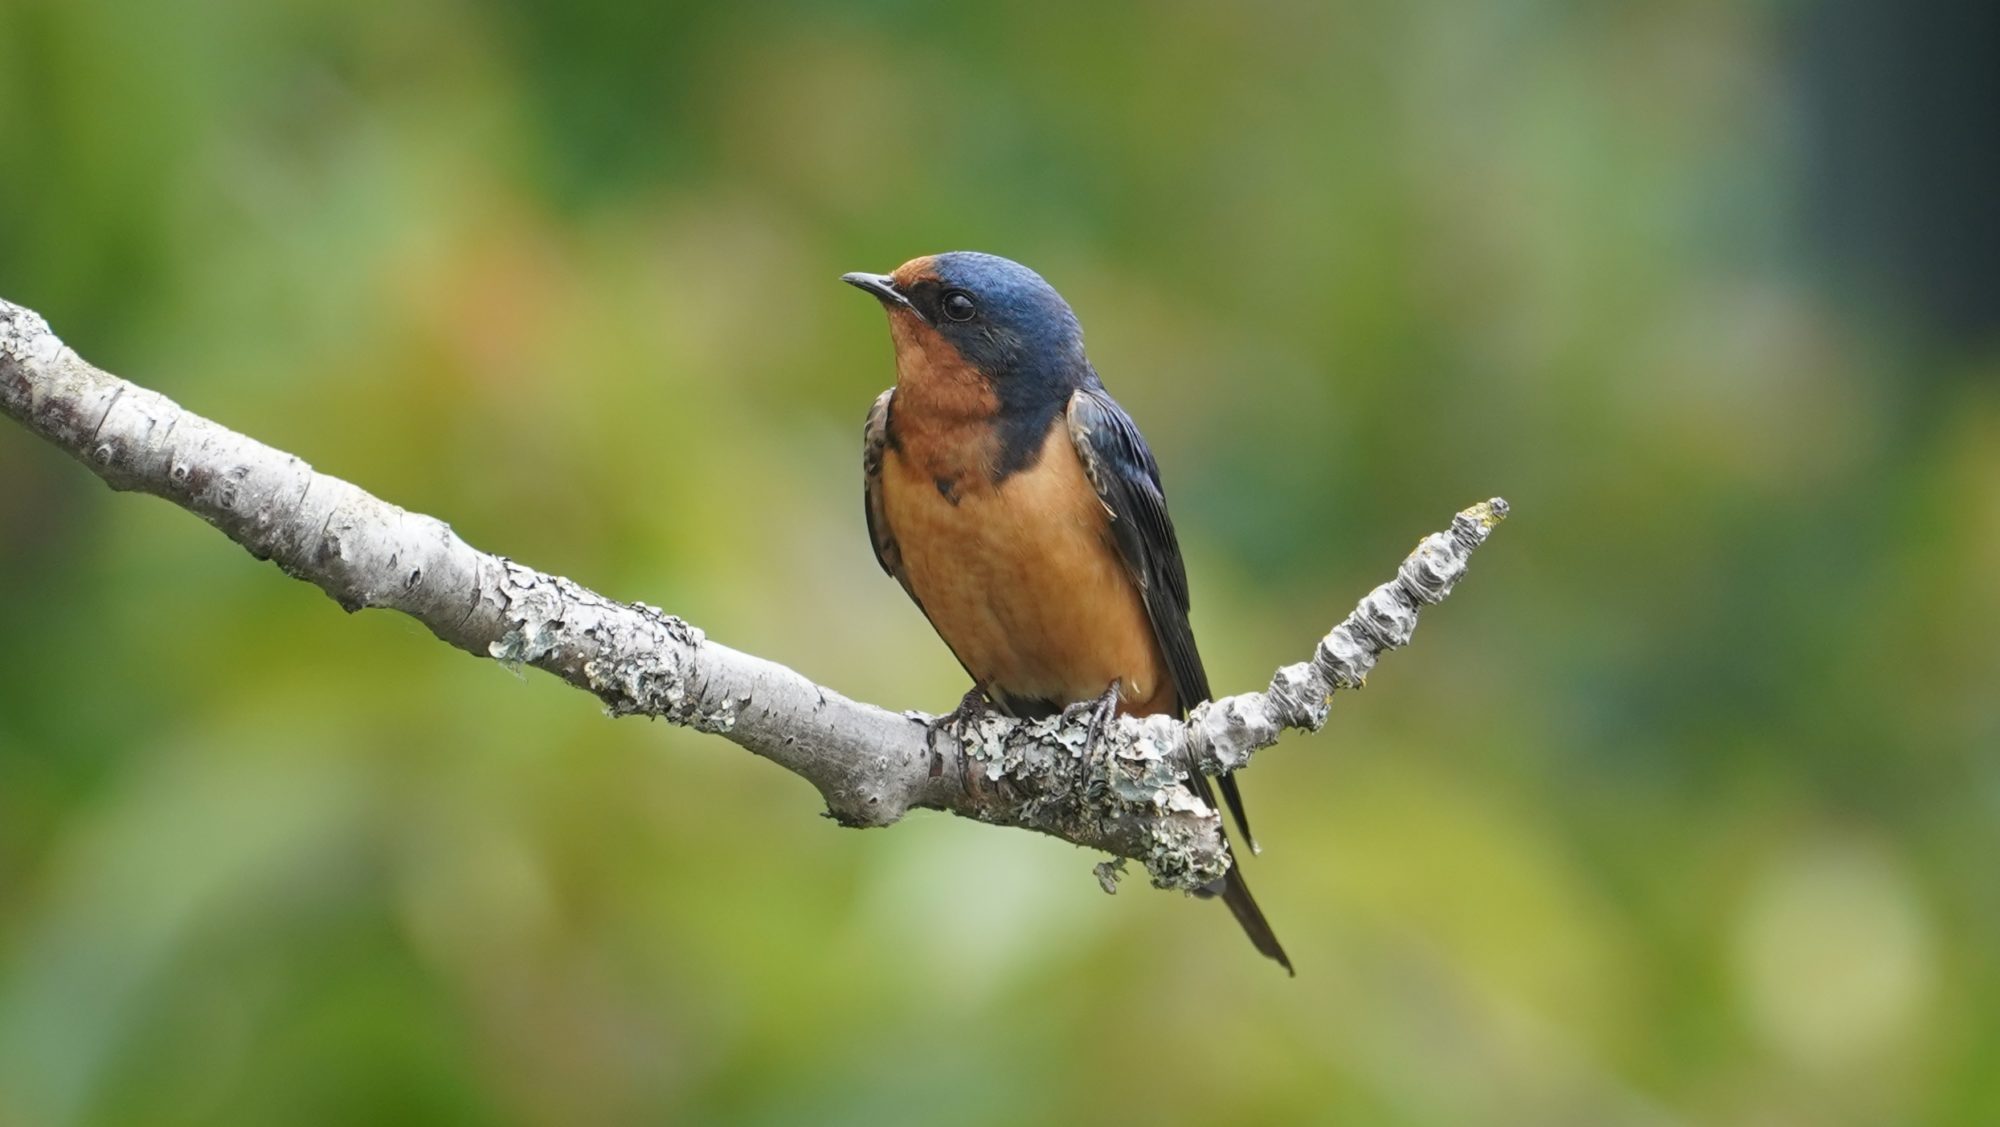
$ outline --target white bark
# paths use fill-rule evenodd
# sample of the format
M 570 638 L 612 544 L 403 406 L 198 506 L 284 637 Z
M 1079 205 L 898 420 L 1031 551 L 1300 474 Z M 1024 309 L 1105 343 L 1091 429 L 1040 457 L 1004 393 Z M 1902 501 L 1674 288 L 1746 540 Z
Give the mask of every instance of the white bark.
M 1461 576 L 1473 551 L 1508 512 L 1497 497 L 1458 513 L 1449 531 L 1432 534 L 1322 642 L 1311 660 L 1280 669 L 1267 689 L 1199 705 L 1184 724 L 1166 717 L 1124 718 L 1093 747 L 1081 714 L 1022 723 L 993 715 L 953 730 L 918 712 L 894 712 L 845 698 L 776 663 L 730 649 L 656 607 L 610 600 L 572 582 L 472 548 L 434 517 L 409 512 L 84 362 L 33 312 L 0 300 L 0 410 L 90 467 L 115 489 L 153 493 L 200 516 L 253 554 L 322 589 L 348 611 L 379 607 L 408 613 L 455 647 L 513 665 L 533 665 L 599 697 L 613 714 L 657 716 L 729 739 L 815 784 L 833 817 L 849 826 L 887 826 L 915 806 L 938 809 L 996 824 L 1024 827 L 1144 863 L 1157 886 L 1190 889 L 1209 883 L 1231 863 L 1216 819 L 1179 782 L 1189 767 L 1211 773 L 1239 768 L 1288 728 L 1316 730 L 1324 724 L 1334 690 L 1359 687 L 1382 654 L 1409 642 L 1421 606 L 1441 601 Z

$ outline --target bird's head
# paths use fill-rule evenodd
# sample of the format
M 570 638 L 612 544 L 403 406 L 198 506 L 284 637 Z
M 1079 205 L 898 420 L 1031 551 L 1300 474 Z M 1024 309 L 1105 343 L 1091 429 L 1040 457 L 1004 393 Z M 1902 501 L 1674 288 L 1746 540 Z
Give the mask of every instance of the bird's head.
M 1022 392 L 1031 388 L 1064 389 L 1076 386 L 1090 371 L 1084 352 L 1081 327 L 1067 303 L 1039 274 L 1006 258 L 975 252 L 950 252 L 913 259 L 887 275 L 849 273 L 841 279 L 874 295 L 888 312 L 901 370 L 907 378 L 913 361 L 929 365 L 960 361 L 1002 391 Z M 949 346 L 950 353 L 938 354 L 939 344 Z

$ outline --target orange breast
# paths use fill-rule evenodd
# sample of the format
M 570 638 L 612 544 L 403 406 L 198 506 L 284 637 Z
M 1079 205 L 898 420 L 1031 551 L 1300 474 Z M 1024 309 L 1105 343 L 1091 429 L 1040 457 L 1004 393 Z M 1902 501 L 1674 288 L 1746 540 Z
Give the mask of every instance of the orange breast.
M 994 485 L 975 473 L 958 478 L 949 500 L 937 484 L 935 456 L 910 447 L 885 453 L 881 485 L 885 519 L 899 545 L 910 585 L 941 636 L 982 687 L 1013 697 L 1072 703 L 1100 696 L 1114 679 L 1122 681 L 1122 710 L 1142 714 L 1173 709 L 1173 690 L 1138 592 L 1108 536 L 1108 516 L 1086 477 L 1063 422 L 1058 416 L 1035 464 Z

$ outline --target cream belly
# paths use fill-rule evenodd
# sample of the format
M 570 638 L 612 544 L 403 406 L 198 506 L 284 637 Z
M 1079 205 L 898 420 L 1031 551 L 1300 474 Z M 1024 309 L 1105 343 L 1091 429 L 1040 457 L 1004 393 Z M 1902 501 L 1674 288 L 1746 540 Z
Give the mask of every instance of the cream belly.
M 1172 691 L 1141 598 L 1108 536 L 1106 511 L 1090 486 L 1064 427 L 1054 426 L 1037 462 L 994 486 L 974 474 L 959 480 L 949 500 L 934 479 L 893 449 L 885 452 L 881 485 L 884 516 L 899 547 L 910 587 L 938 632 L 982 687 L 1009 696 L 1070 704 L 1100 696 L 1114 679 L 1122 682 L 1122 710 L 1143 713 L 1173 709 Z

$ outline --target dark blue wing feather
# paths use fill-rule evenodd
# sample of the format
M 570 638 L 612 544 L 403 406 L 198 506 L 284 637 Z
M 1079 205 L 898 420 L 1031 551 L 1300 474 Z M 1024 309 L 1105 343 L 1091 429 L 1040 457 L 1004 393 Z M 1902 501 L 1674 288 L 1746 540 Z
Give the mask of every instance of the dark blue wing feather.
M 1073 393 L 1067 413 L 1071 437 L 1095 489 L 1111 517 L 1111 530 L 1124 563 L 1140 588 L 1151 625 L 1174 682 L 1179 706 L 1184 710 L 1209 698 L 1210 689 L 1188 619 L 1189 598 L 1185 569 L 1175 530 L 1168 514 L 1157 463 L 1135 424 L 1121 407 L 1100 388 L 1084 388 Z
M 1190 601 L 1183 559 L 1165 501 L 1157 463 L 1133 420 L 1101 387 L 1086 387 L 1073 393 L 1067 410 L 1071 437 L 1095 489 L 1111 517 L 1111 530 L 1124 563 L 1139 586 L 1153 632 L 1174 680 L 1178 705 L 1184 711 L 1212 696 L 1188 617 Z M 1257 849 L 1235 780 L 1227 773 L 1218 778 L 1227 805 L 1253 852 Z M 1206 793 L 1206 780 L 1196 775 L 1195 784 Z
M 1188 618 L 1190 602 L 1183 558 L 1167 508 L 1157 463 L 1134 422 L 1100 386 L 1088 386 L 1073 393 L 1067 410 L 1071 438 L 1092 484 L 1110 516 L 1112 535 L 1126 568 L 1140 588 L 1150 623 L 1175 685 L 1178 708 L 1183 711 L 1210 698 L 1210 689 Z M 1222 897 L 1259 950 L 1291 971 L 1291 963 L 1247 887 L 1239 866 L 1232 865 L 1223 879 L 1203 892 Z M 1217 780 L 1231 814 L 1253 851 L 1257 849 L 1234 777 L 1224 773 Z M 1191 770 L 1189 785 L 1212 809 L 1217 804 L 1206 777 Z

